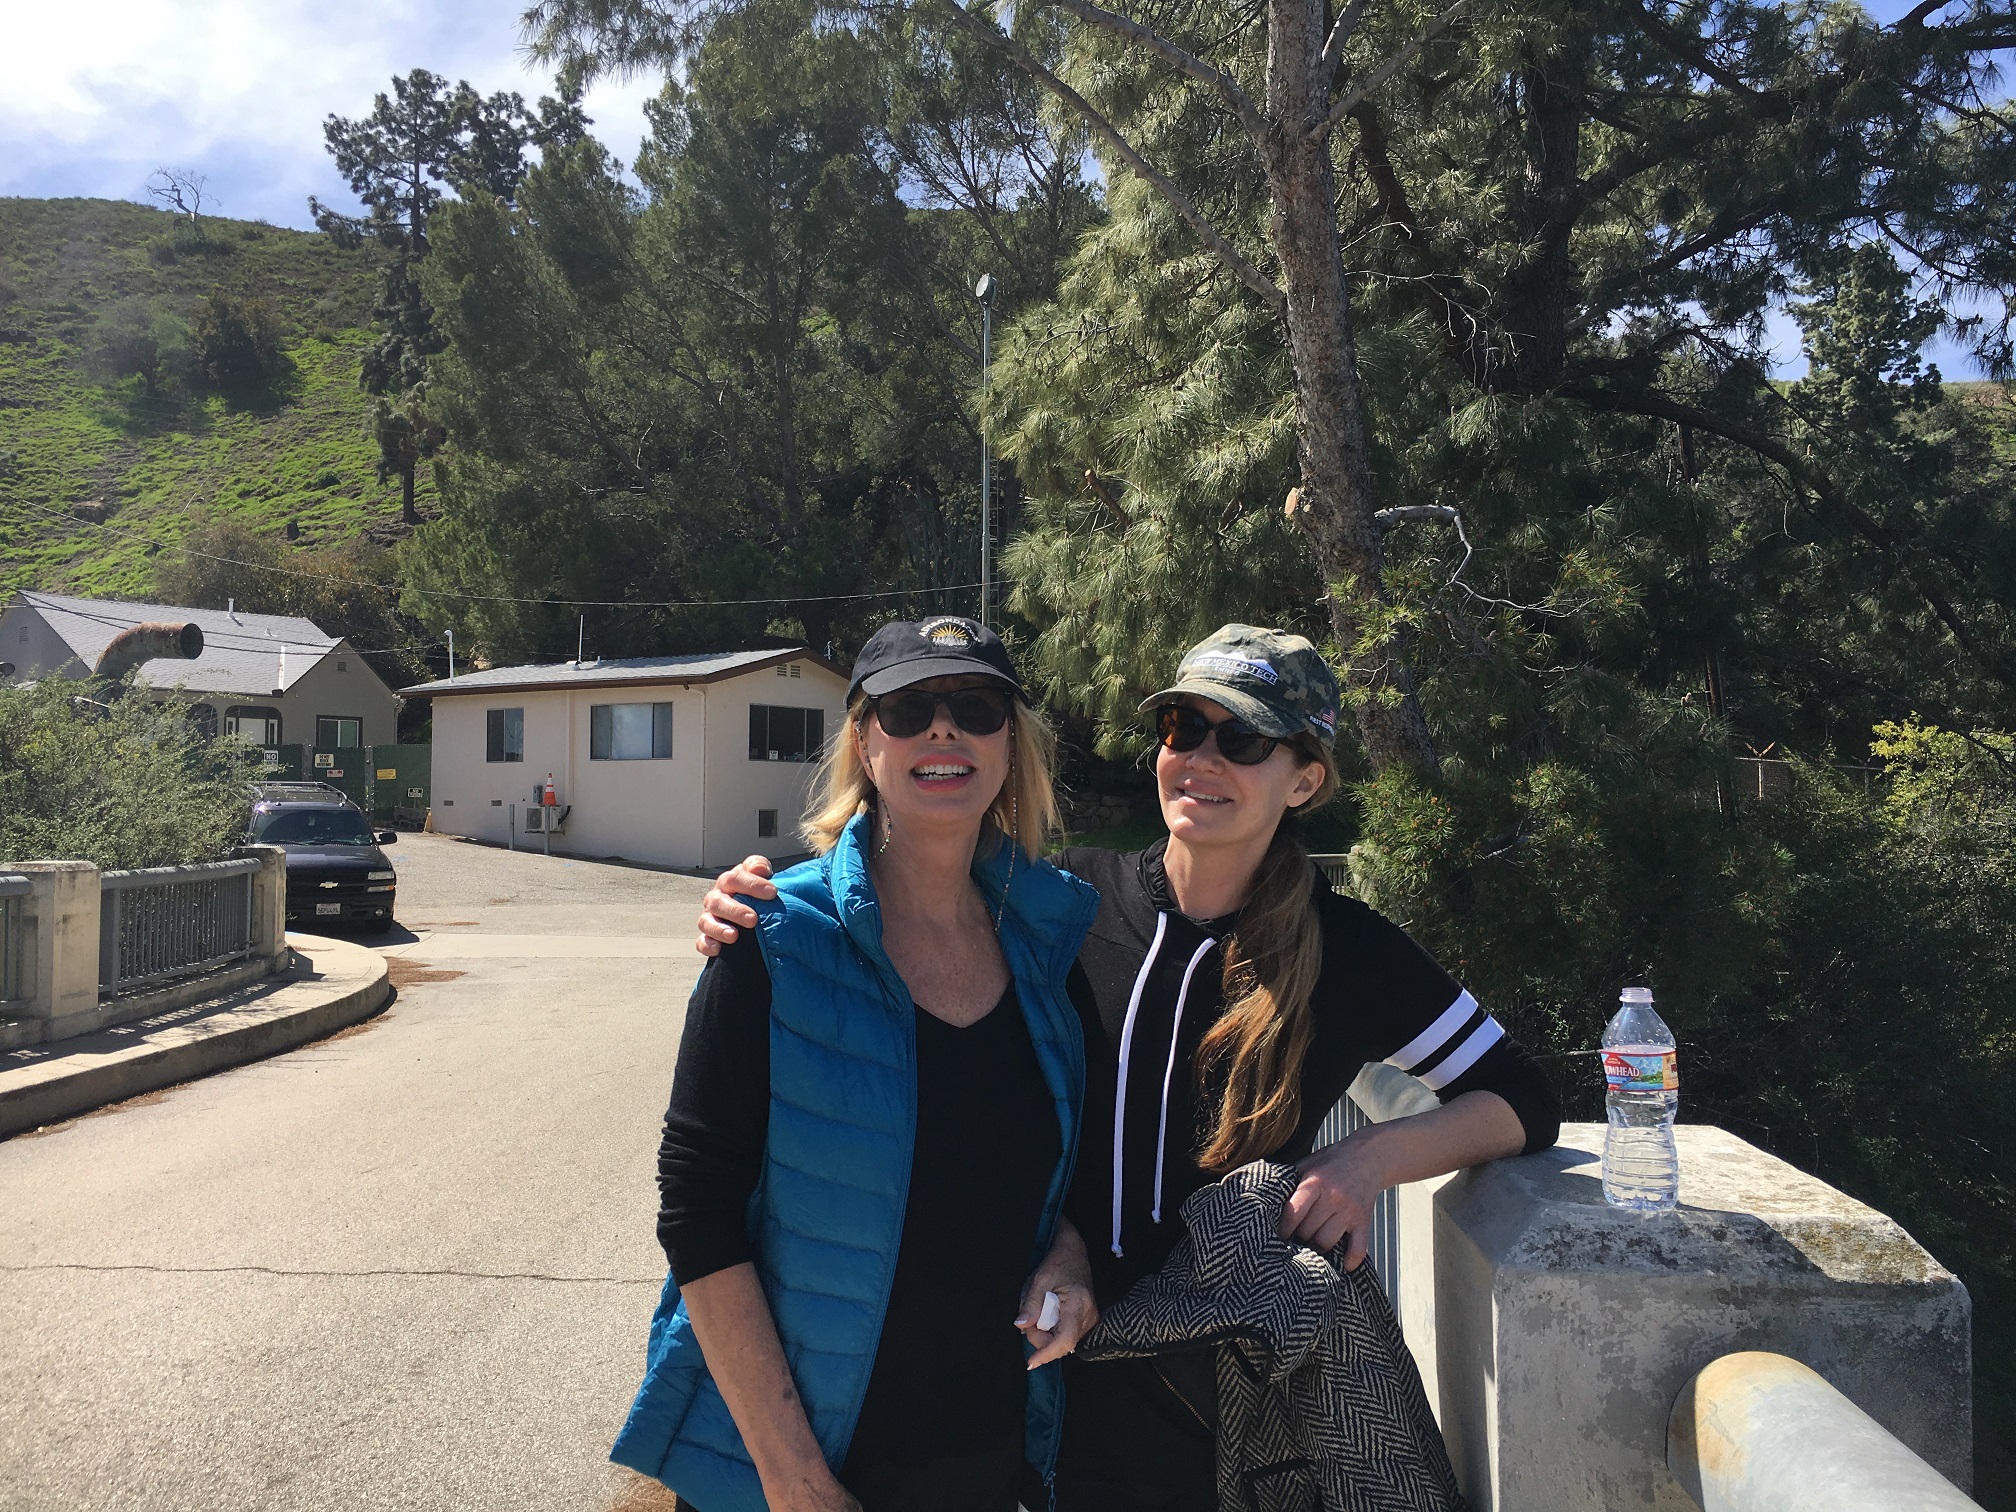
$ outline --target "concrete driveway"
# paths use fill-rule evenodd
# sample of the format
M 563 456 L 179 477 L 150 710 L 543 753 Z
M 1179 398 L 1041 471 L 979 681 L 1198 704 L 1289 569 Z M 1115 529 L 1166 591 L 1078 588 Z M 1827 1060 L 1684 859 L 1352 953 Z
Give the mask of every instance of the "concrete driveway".
M 604 1458 L 642 1369 L 646 1325 L 665 1269 L 653 1236 L 655 1145 L 687 996 L 700 964 L 687 943 L 704 882 L 631 868 L 496 851 L 440 836 L 402 836 L 395 850 L 402 929 L 385 940 L 399 995 L 384 1015 L 319 1044 L 0 1143 L 0 1509 L 590 1509 L 670 1507 L 670 1500 Z

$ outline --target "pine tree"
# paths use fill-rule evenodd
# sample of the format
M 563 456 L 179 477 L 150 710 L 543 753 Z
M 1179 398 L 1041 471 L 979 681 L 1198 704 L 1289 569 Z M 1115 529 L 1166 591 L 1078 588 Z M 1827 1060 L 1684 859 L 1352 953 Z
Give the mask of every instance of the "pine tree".
M 1095 212 L 1071 133 L 1045 129 L 1028 86 L 982 50 L 928 51 L 913 37 L 814 28 L 806 0 L 764 0 L 715 29 L 685 76 L 650 106 L 653 131 L 635 167 L 644 192 L 628 189 L 595 143 L 547 155 L 512 205 L 474 199 L 442 208 L 422 286 L 451 345 L 435 362 L 430 401 L 444 418 L 457 454 L 443 468 L 445 517 L 415 539 L 411 559 L 431 584 L 480 593 L 506 580 L 528 597 L 550 594 L 640 605 L 609 616 L 609 645 L 713 644 L 775 631 L 818 645 L 856 643 L 875 614 L 973 609 L 978 311 L 969 293 L 977 267 L 1000 266 L 1008 310 L 1048 292 L 1074 229 Z M 502 605 L 470 609 L 499 647 L 560 644 L 559 613 Z M 712 600 L 760 601 L 702 613 L 651 606 Z
M 2012 32 L 2005 8 L 1986 2 L 1932 26 L 1928 6 L 1883 29 L 1843 6 L 1794 11 L 1757 3 L 1651 12 L 1621 4 L 1428 14 L 1351 4 L 1333 19 L 1315 0 L 1272 0 L 1232 27 L 1219 7 L 1157 7 L 1150 23 L 1079 0 L 1057 0 L 1073 24 L 1067 67 L 1055 68 L 978 11 L 935 0 L 892 10 L 965 33 L 1009 55 L 1090 129 L 1113 171 L 1138 178 L 1280 327 L 1297 394 L 1296 520 L 1320 571 L 1371 762 L 1433 768 L 1436 758 L 1404 658 L 1414 615 L 1389 599 L 1384 537 L 1360 391 L 1351 299 L 1395 291 L 1439 329 L 1443 360 L 1478 395 L 1560 395 L 1590 408 L 1646 416 L 1732 441 L 1784 471 L 1821 509 L 1833 507 L 1828 483 L 1736 404 L 1702 404 L 1658 385 L 1662 359 L 1691 340 L 1686 303 L 1705 297 L 1713 348 L 1734 310 L 1755 313 L 1824 227 L 1878 221 L 1958 279 L 1992 287 L 2010 262 L 1995 193 L 2011 162 L 2007 123 L 1981 98 L 1991 54 Z M 701 2 L 547 0 L 528 15 L 546 52 L 592 68 L 683 57 L 725 9 Z M 1585 323 L 1595 305 L 1646 311 L 1620 342 Z M 1014 17 L 1025 31 L 1054 8 L 1023 8 Z
M 370 422 L 380 450 L 379 476 L 401 478 L 403 524 L 418 524 L 415 495 L 418 466 L 434 454 L 443 436 L 438 422 L 426 416 L 428 364 L 446 345 L 419 284 L 418 269 L 430 251 L 429 224 L 448 196 L 462 191 L 511 199 L 525 175 L 525 147 L 578 140 L 589 124 L 579 110 L 579 86 L 563 87 L 560 99 L 545 99 L 535 115 L 514 92 L 483 97 L 465 82 L 454 85 L 422 68 L 392 81 L 392 94 L 376 96 L 371 114 L 354 120 L 330 115 L 323 128 L 328 151 L 365 208 L 364 215 L 349 215 L 310 199 L 316 225 L 343 245 L 374 241 L 387 252 L 375 314 L 381 334 L 361 365 L 360 386 L 375 399 Z

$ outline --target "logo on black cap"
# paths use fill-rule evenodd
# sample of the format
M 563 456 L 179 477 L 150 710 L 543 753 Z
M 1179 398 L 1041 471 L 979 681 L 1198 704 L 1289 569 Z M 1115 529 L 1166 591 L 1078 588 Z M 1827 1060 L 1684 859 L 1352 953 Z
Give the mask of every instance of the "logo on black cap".
M 940 649 L 960 651 L 969 649 L 975 644 L 972 629 L 968 622 L 958 617 L 939 617 L 922 622 L 918 628 L 919 635 Z

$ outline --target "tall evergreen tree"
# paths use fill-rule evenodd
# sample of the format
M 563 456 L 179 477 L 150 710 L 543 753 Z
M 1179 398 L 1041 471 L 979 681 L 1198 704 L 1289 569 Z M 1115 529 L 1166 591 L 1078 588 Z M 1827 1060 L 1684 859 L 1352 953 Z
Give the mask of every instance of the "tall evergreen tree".
M 979 11 L 932 0 L 891 9 L 957 28 L 1012 57 L 1091 130 L 1113 170 L 1137 177 L 1281 328 L 1297 396 L 1296 519 L 1322 576 L 1370 760 L 1432 768 L 1437 757 L 1404 658 L 1412 615 L 1388 600 L 1382 521 L 1368 452 L 1344 249 L 1356 237 L 1386 253 L 1376 276 L 1404 278 L 1471 385 L 1487 393 L 1571 392 L 1582 402 L 1725 432 L 1784 467 L 1797 459 L 1725 410 L 1703 409 L 1632 377 L 1673 346 L 1672 321 L 1652 320 L 1640 343 L 1592 368 L 1570 363 L 1583 284 L 1593 273 L 1701 275 L 1718 260 L 1766 286 L 1813 224 L 1868 211 L 1964 281 L 2008 283 L 2006 230 L 1989 204 L 2008 167 L 2007 124 L 1979 98 L 1993 52 L 2011 37 L 2007 6 L 1984 0 L 1935 25 L 1921 6 L 1895 28 L 1875 28 L 1849 8 L 1545 6 L 1467 17 L 1460 3 L 1436 15 L 1350 5 L 1334 17 L 1316 0 L 1270 0 L 1230 26 L 1222 7 L 1160 6 L 1138 18 L 1078 0 L 1015 9 L 1018 30 L 1057 10 L 1074 25 L 1074 67 L 1058 71 Z M 681 57 L 731 5 L 694 0 L 546 0 L 527 14 L 543 49 L 591 68 Z M 1351 213 L 1353 197 L 1377 205 L 1374 219 Z M 1423 203 L 1456 235 L 1419 220 Z M 1576 255 L 1593 234 L 1607 255 Z
M 516 93 L 500 92 L 484 99 L 466 81 L 454 85 L 422 68 L 392 81 L 392 93 L 376 95 L 371 114 L 353 120 L 330 115 L 323 131 L 330 155 L 365 208 L 362 216 L 343 213 L 310 198 L 316 226 L 346 246 L 373 241 L 387 252 L 375 314 L 381 334 L 361 365 L 360 384 L 374 399 L 371 428 L 380 448 L 379 479 L 401 478 L 403 523 L 418 524 L 415 497 L 417 470 L 443 440 L 442 428 L 427 412 L 428 363 L 444 347 L 416 271 L 429 252 L 428 224 L 446 197 L 463 190 L 511 198 L 524 178 L 526 145 L 578 140 L 588 125 L 579 108 L 579 86 L 568 86 L 533 114 Z
M 454 344 L 437 362 L 436 394 L 459 454 L 443 471 L 447 515 L 414 542 L 415 569 L 459 590 L 501 573 L 522 597 L 561 596 L 638 605 L 602 613 L 607 645 L 650 646 L 777 632 L 845 646 L 861 631 L 866 594 L 908 589 L 911 611 L 971 610 L 974 597 L 935 590 L 975 578 L 977 309 L 968 293 L 978 268 L 1000 266 L 1017 306 L 1047 291 L 1074 229 L 1095 212 L 1070 132 L 1045 132 L 1026 87 L 991 59 L 930 54 L 890 37 L 815 27 L 809 0 L 765 0 L 716 28 L 686 75 L 651 105 L 652 134 L 636 165 L 643 193 L 626 188 L 594 144 L 549 159 L 527 179 L 516 206 L 474 200 L 442 210 L 424 286 Z M 558 611 L 500 605 L 470 610 L 498 645 L 559 644 Z M 915 120 L 929 107 L 958 145 L 921 146 Z M 771 599 L 701 615 L 652 604 Z M 968 89 L 987 100 L 967 128 L 956 101 Z

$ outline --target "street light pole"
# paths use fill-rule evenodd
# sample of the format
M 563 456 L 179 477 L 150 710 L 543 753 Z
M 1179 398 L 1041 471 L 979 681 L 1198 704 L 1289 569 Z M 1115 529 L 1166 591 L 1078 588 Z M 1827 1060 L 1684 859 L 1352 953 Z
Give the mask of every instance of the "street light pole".
M 991 308 L 998 286 L 992 275 L 983 275 L 975 286 L 975 294 L 982 307 L 983 319 L 982 363 L 982 412 L 980 418 L 981 446 L 981 567 L 980 622 L 986 624 L 990 617 L 991 579 L 991 458 L 986 429 L 985 402 L 989 379 L 991 336 Z

